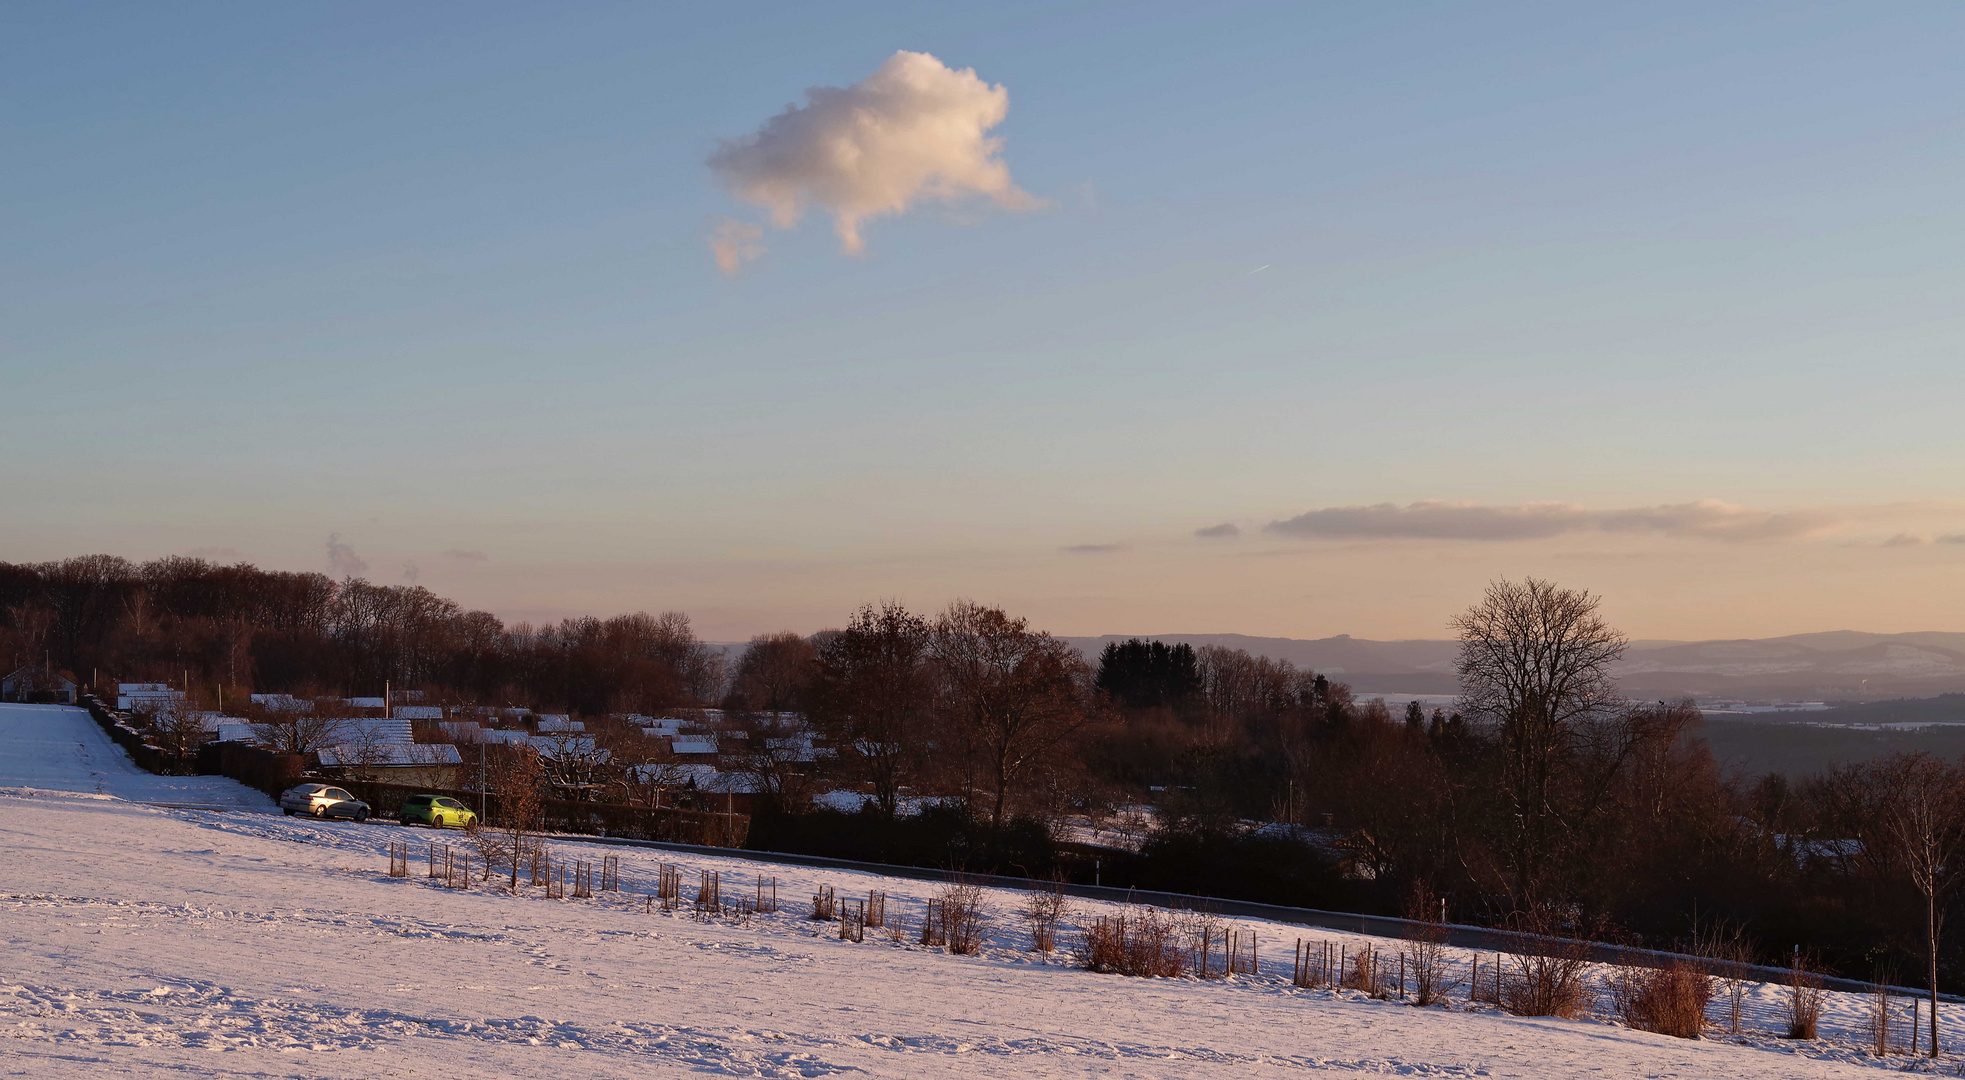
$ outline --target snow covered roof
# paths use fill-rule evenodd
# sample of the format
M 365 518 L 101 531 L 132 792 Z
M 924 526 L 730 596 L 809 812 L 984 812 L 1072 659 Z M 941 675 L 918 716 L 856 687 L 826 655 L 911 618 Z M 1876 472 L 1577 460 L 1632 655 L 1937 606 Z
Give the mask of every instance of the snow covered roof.
M 164 683 L 118 683 L 118 695 L 145 693 L 162 693 L 169 692 L 169 686 Z
M 716 739 L 705 736 L 679 736 L 671 740 L 671 751 L 676 754 L 715 754 L 718 749 Z
M 312 712 L 314 705 L 312 701 L 298 698 L 288 694 L 269 694 L 251 694 L 251 702 L 274 711 L 289 712 Z
M 394 717 L 398 719 L 419 720 L 441 720 L 445 714 L 441 706 L 404 706 L 400 705 L 394 707 Z
M 354 744 L 366 742 L 399 745 L 414 744 L 413 731 L 409 720 L 398 718 L 345 718 L 338 722 L 338 737 L 347 743 Z
M 340 746 L 323 749 L 319 754 L 320 764 L 325 767 L 346 767 L 364 765 L 371 767 L 402 767 L 462 764 L 462 759 L 457 747 L 450 744 L 410 744 L 388 744 L 370 747 Z
M 683 787 L 708 793 L 755 794 L 761 790 L 754 776 L 744 773 L 719 770 L 709 764 L 681 764 L 677 765 L 649 765 L 635 766 L 629 770 L 639 782 L 660 783 L 666 786 Z
M 386 704 L 384 697 L 352 697 L 345 699 L 347 704 L 361 708 L 384 708 Z
M 584 722 L 570 720 L 570 716 L 563 714 L 551 714 L 549 715 L 540 715 L 538 721 L 538 731 L 542 733 L 585 732 Z

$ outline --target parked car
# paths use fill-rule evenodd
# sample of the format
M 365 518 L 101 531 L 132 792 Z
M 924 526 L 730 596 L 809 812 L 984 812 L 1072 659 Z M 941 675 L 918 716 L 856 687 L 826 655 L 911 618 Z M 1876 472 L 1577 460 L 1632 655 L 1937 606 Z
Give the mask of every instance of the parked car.
M 370 815 L 370 806 L 343 789 L 320 783 L 307 783 L 292 788 L 280 795 L 279 804 L 284 814 L 290 816 L 302 813 L 321 818 L 345 818 L 364 822 Z
M 426 824 L 434 828 L 443 828 L 448 826 L 469 827 L 477 822 L 477 814 L 454 798 L 430 794 L 417 794 L 405 799 L 398 814 L 398 821 L 403 824 Z

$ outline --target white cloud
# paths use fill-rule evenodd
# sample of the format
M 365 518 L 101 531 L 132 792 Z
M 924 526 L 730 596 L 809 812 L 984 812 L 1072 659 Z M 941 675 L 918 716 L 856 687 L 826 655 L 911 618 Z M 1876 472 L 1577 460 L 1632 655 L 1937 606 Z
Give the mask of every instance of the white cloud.
M 734 196 L 769 210 L 777 226 L 791 228 L 810 204 L 831 213 L 844 250 L 856 254 L 864 248 L 860 225 L 871 218 L 904 213 L 918 200 L 983 196 L 1009 209 L 1028 209 L 1041 203 L 1015 186 L 1001 155 L 1002 139 L 987 134 L 1008 115 L 1008 90 L 979 79 L 973 69 L 952 70 L 930 54 L 899 51 L 862 82 L 848 87 L 817 87 L 807 91 L 807 104 L 790 106 L 752 134 L 723 143 L 707 162 Z M 721 267 L 725 252 L 712 240 Z
M 1436 501 L 1322 508 L 1269 524 L 1267 530 L 1289 536 L 1324 539 L 1420 539 L 1497 541 L 1543 539 L 1576 532 L 1650 533 L 1731 541 L 1796 539 L 1831 531 L 1845 520 L 1840 514 L 1814 510 L 1775 512 L 1735 506 L 1714 499 L 1689 503 L 1604 511 L 1559 503 L 1485 505 Z
M 726 218 L 721 220 L 711 235 L 708 242 L 719 269 L 727 275 L 734 277 L 744 264 L 761 256 L 765 250 L 762 244 L 763 229 L 759 225 Z

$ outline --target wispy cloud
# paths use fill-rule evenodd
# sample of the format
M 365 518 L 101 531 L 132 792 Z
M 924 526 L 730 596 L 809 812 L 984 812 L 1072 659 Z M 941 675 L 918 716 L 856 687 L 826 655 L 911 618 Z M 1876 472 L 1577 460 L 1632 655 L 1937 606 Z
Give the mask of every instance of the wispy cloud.
M 1015 186 L 1001 155 L 1002 139 L 987 134 L 1007 117 L 1008 90 L 982 81 L 972 69 L 953 70 L 928 53 L 899 51 L 862 82 L 846 87 L 816 87 L 807 91 L 807 104 L 790 106 L 752 134 L 723 143 L 707 162 L 733 196 L 768 210 L 778 227 L 793 227 L 809 204 L 830 213 L 844 251 L 857 254 L 864 248 L 861 225 L 871 218 L 905 213 L 918 200 L 983 196 L 1008 209 L 1027 209 L 1042 203 Z M 724 249 L 712 240 L 719 264 L 729 271 Z
M 712 233 L 708 242 L 719 269 L 728 276 L 736 277 L 744 264 L 761 256 L 765 250 L 761 242 L 763 234 L 762 226 L 724 217 Z
M 344 577 L 358 577 L 366 573 L 369 567 L 365 560 L 359 557 L 352 546 L 342 541 L 339 533 L 333 533 L 329 538 L 327 544 L 327 561 L 331 573 Z
M 1198 538 L 1233 538 L 1241 536 L 1241 528 L 1232 522 L 1224 522 L 1216 525 L 1201 528 L 1194 530 L 1194 536 Z
M 1129 545 L 1114 543 L 1107 544 L 1087 544 L 1067 546 L 1061 549 L 1064 553 L 1089 555 L 1118 553 L 1130 550 Z
M 1581 532 L 1642 533 L 1732 541 L 1797 539 L 1831 531 L 1846 521 L 1844 515 L 1816 510 L 1777 512 L 1732 505 L 1715 499 L 1695 502 L 1613 510 L 1593 510 L 1573 504 L 1553 503 L 1490 505 L 1436 501 L 1322 508 L 1268 524 L 1267 530 L 1284 536 L 1315 539 L 1422 539 L 1464 541 L 1512 541 L 1541 539 Z
M 1881 542 L 1880 547 L 1914 547 L 1932 544 L 1932 538 L 1926 534 L 1911 532 L 1900 532 Z

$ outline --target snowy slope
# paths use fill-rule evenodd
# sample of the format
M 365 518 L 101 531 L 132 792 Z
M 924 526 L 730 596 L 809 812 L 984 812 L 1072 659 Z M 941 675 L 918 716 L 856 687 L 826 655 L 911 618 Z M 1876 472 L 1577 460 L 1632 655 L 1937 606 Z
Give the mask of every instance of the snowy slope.
M 1240 1078 L 1329 1072 L 1454 1077 L 1844 1077 L 1873 1075 L 1876 1066 L 1846 1042 L 1680 1041 L 1593 1021 L 1512 1018 L 1467 1007 L 1424 1009 L 1287 985 L 1287 950 L 1298 934 L 1355 945 L 1362 939 L 1250 921 L 1275 972 L 1210 982 L 1096 976 L 1026 950 L 1014 894 L 990 893 L 990 937 L 983 956 L 955 957 L 869 931 L 864 944 L 837 941 L 836 926 L 803 919 L 812 889 L 828 883 L 844 897 L 884 888 L 893 911 L 916 918 L 934 883 L 560 841 L 560 858 L 620 854 L 625 892 L 551 901 L 529 886 L 510 896 L 495 883 L 449 892 L 423 875 L 423 845 L 462 837 L 391 826 L 149 807 L 91 793 L 0 796 L 0 936 L 0 1074 L 60 1079 L 121 1076 L 534 1078 L 659 1076 L 1122 1077 Z M 722 871 L 725 897 L 750 889 L 757 875 L 777 876 L 784 910 L 738 925 L 642 910 L 662 862 L 680 863 L 688 896 L 702 868 Z M 1850 1036 L 1867 1003 L 1834 995 L 1825 1029 Z M 387 877 L 385 846 L 406 839 L 418 853 L 408 880 Z M 1762 989 L 1749 1007 L 1749 1025 L 1770 1028 L 1777 995 Z M 36 775 L 45 790 L 50 766 L 0 762 L 0 775 Z M 0 742 L 0 755 L 37 742 L 15 738 Z M 1965 1038 L 1965 1026 L 1946 1016 L 1948 1038 Z M 1110 907 L 1082 901 L 1080 919 Z
M 109 794 L 129 801 L 272 810 L 275 806 L 266 795 L 224 777 L 162 777 L 145 772 L 79 707 L 50 705 L 0 704 L 0 789 L 16 788 Z

